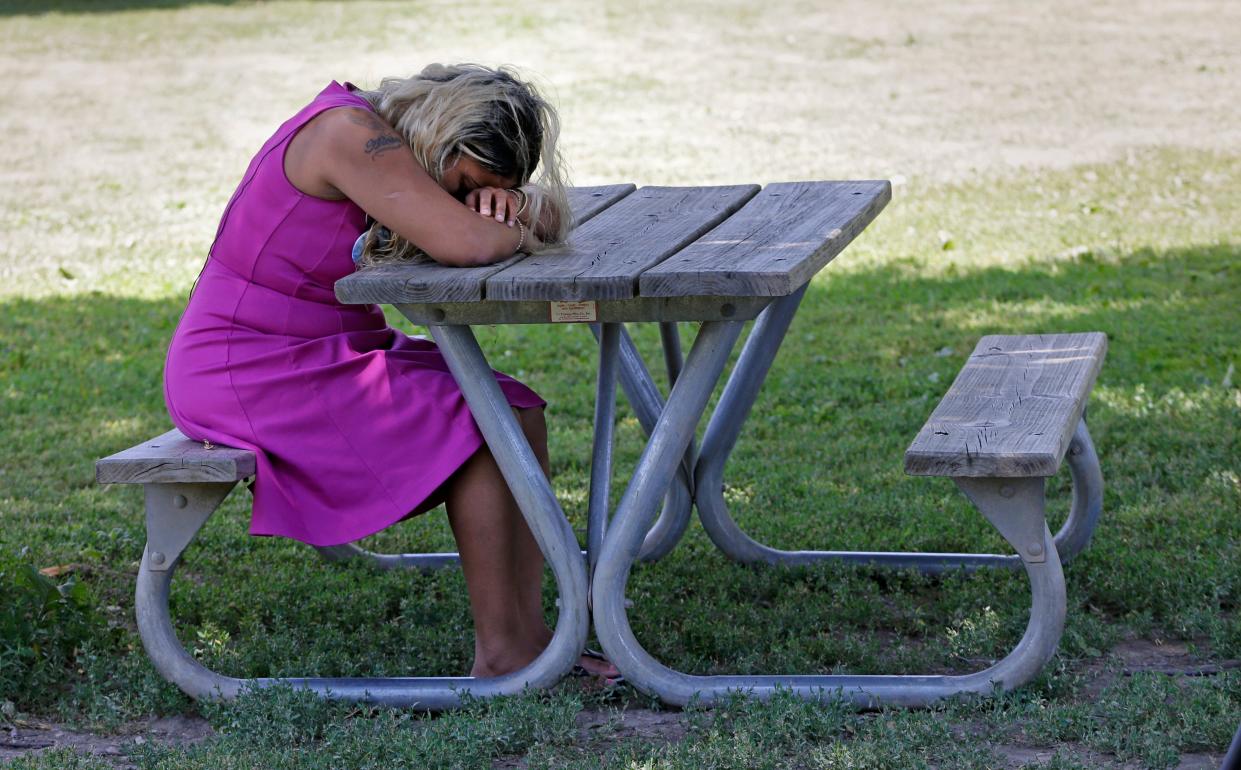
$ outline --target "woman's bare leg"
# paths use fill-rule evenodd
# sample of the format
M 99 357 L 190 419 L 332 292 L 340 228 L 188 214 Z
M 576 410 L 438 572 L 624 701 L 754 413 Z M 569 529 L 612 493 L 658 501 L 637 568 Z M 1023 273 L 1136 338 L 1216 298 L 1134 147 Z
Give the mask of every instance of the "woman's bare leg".
M 530 632 L 530 621 L 519 600 L 517 553 L 512 544 L 515 517 L 521 516 L 489 450 L 484 446 L 459 470 L 450 486 L 446 503 L 450 522 L 457 544 L 471 605 L 475 629 L 475 658 L 471 674 L 475 676 L 493 676 L 518 669 L 538 655 L 542 648 Z
M 543 557 L 489 450 L 484 446 L 467 462 L 450 482 L 446 501 L 450 522 L 456 539 L 473 612 L 476 638 L 472 676 L 494 676 L 524 667 L 546 647 L 552 635 L 542 617 L 542 591 Z M 546 431 L 541 409 L 518 410 L 518 419 L 545 473 L 549 472 Z M 620 673 L 608 662 L 583 657 L 580 665 L 599 676 L 612 677 Z
M 544 568 L 544 558 L 525 520 L 519 516 L 519 526 L 514 527 L 515 532 L 511 542 L 519 572 L 516 581 L 519 592 L 518 600 L 524 617 L 530 622 L 530 634 L 542 639 L 544 645 L 550 642 L 552 633 L 543 620 L 542 599 L 542 584 Z M 545 475 L 550 479 L 550 468 L 546 424 L 541 407 L 514 411 Z

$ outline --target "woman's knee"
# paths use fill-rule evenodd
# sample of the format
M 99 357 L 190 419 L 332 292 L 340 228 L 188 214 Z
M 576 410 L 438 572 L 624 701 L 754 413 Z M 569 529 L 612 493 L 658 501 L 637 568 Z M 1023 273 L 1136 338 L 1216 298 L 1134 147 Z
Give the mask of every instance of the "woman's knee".
M 548 456 L 547 439 L 547 428 L 543 407 L 534 407 L 523 409 L 514 409 L 524 433 L 532 448 L 540 459 L 546 462 Z
M 547 430 L 543 407 L 521 408 L 514 409 L 525 433 L 530 439 L 541 438 L 545 444 Z

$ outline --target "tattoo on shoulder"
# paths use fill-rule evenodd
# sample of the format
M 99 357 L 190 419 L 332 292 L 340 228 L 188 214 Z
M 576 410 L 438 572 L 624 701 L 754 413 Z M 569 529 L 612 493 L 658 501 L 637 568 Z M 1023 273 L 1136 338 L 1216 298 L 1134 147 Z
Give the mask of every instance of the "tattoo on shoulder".
M 359 110 L 349 110 L 347 114 L 350 122 L 374 130 L 377 134 L 365 142 L 364 149 L 365 153 L 373 159 L 388 151 L 404 145 L 403 140 L 381 119 L 375 114 Z
M 380 134 L 368 140 L 365 144 L 365 152 L 373 159 L 385 152 L 396 148 L 404 144 L 400 138 L 390 133 Z

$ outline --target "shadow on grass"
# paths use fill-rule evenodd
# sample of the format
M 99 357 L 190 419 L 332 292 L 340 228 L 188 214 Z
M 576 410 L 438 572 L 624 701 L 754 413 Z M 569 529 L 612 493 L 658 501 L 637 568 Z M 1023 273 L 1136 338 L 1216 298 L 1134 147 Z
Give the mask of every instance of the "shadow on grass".
M 922 277 L 912 263 L 854 272 L 828 270 L 811 288 L 728 468 L 730 506 L 755 536 L 782 547 L 984 551 L 996 541 L 946 480 L 907 479 L 900 474 L 901 454 L 981 334 L 1101 330 L 1112 343 L 1092 404 L 1092 424 L 1108 485 L 1104 519 L 1089 550 L 1072 564 L 1070 627 L 1061 649 L 1074 656 L 1103 643 L 1115 623 L 1173 630 L 1222 656 L 1241 654 L 1241 634 L 1235 612 L 1241 577 L 1235 479 L 1239 420 L 1232 389 L 1219 385 L 1235 356 L 1241 274 L 1236 246 L 1213 245 L 1156 253 L 1142 250 L 1120 258 L 985 269 L 958 276 Z M 163 355 L 184 300 L 151 301 L 91 294 L 52 300 L 11 300 L 0 304 L 0 396 L 5 401 L 0 438 L 5 526 L 0 531 L 0 555 L 30 548 L 29 559 L 42 564 L 93 563 L 110 604 L 125 605 L 133 578 L 111 566 L 142 550 L 138 493 L 105 492 L 93 483 L 92 461 L 167 429 L 160 384 Z M 830 566 L 795 571 L 740 568 L 713 554 L 696 526 L 686 544 L 662 563 L 636 569 L 627 594 L 635 599 L 634 630 L 656 656 L 679 669 L 699 672 L 825 670 L 837 666 L 856 672 L 953 669 L 962 659 L 989 656 L 1020 635 L 1028 605 L 1022 576 L 992 573 L 934 583 Z M 225 664 L 232 675 L 409 671 L 404 651 L 419 650 L 418 673 L 459 674 L 470 654 L 461 630 L 469 627 L 457 574 L 366 576 L 316 566 L 308 550 L 246 538 L 246 500 L 238 496 L 199 538 L 177 596 L 187 637 L 233 638 Z M 555 459 L 558 488 L 586 465 L 593 372 L 591 335 L 579 328 L 497 327 L 480 335 L 498 365 L 526 377 L 552 403 L 552 419 L 585 457 Z M 636 452 L 632 425 L 628 445 L 618 452 L 618 476 L 626 477 Z M 948 645 L 942 633 L 967 620 L 981 630 Z M 638 338 L 654 362 L 656 334 L 644 328 Z M 927 644 L 886 644 L 877 629 Z M 401 617 L 449 619 L 435 623 L 399 623 Z
M 1103 519 L 1091 547 L 1069 566 L 1070 618 L 1060 652 L 1065 659 L 1101 654 L 1123 633 L 1159 632 L 1193 641 L 1209 660 L 1240 656 L 1241 528 L 1233 482 L 1241 428 L 1234 390 L 1219 385 L 1235 348 L 1241 270 L 1235 246 L 1204 246 L 1163 253 L 1141 251 L 1113 260 L 981 269 L 961 276 L 922 277 L 911 262 L 853 272 L 827 270 L 810 290 L 728 468 L 727 499 L 744 528 L 770 544 L 791 548 L 986 550 L 1004 547 L 946 479 L 903 478 L 900 457 L 980 334 L 1101 330 L 1113 340 L 1092 405 L 1092 423 L 1108 486 Z M 144 539 L 139 489 L 104 488 L 93 482 L 93 461 L 169 428 L 161 386 L 164 352 L 185 300 L 84 296 L 0 302 L 0 562 L 15 557 L 37 566 L 70 564 L 118 619 L 132 612 L 133 572 Z M 694 526 L 682 547 L 658 564 L 638 566 L 629 582 L 634 632 L 660 661 L 691 673 L 973 671 L 976 659 L 999 656 L 1020 636 L 1029 607 L 1024 576 L 999 571 L 931 580 L 829 564 L 799 569 L 753 569 L 727 562 Z M 319 566 L 310 550 L 289 541 L 247 537 L 248 498 L 232 495 L 193 545 L 173 594 L 181 639 L 205 652 L 207 664 L 233 676 L 384 676 L 395 672 L 453 676 L 470 666 L 469 614 L 459 570 L 429 575 L 377 574 L 358 565 Z M 553 466 L 558 492 L 586 482 L 593 381 L 593 338 L 585 330 L 541 326 L 491 328 L 479 334 L 496 363 L 524 376 L 552 402 Z M 128 716 L 183 709 L 185 701 L 146 664 L 134 634 L 101 629 L 74 672 L 60 673 L 84 712 L 118 710 Z M 450 537 L 441 517 L 377 534 L 382 550 L 440 550 Z M 637 427 L 622 419 L 615 486 L 622 487 L 638 451 Z M 636 336 L 654 362 L 659 335 L 645 327 Z
M 1148 399 L 1173 389 L 1189 390 L 1220 382 L 1238 353 L 1235 333 L 1240 324 L 1241 269 L 1237 247 L 1228 243 L 1164 252 L 1139 251 L 1118 259 L 1096 261 L 1088 255 L 1076 261 L 979 270 L 958 276 L 921 277 L 911 263 L 864 271 L 833 273 L 830 265 L 810 289 L 768 381 L 752 422 L 792 415 L 818 424 L 827 420 L 855 422 L 861 409 L 870 420 L 889 408 L 922 398 L 939 398 L 979 336 L 989 333 L 1105 331 L 1111 346 L 1098 384 L 1103 387 L 1145 389 Z M 7 419 L 0 433 L 44 445 L 37 433 L 71 428 L 83 451 L 103 455 L 165 429 L 161 376 L 164 353 L 184 304 L 182 297 L 153 301 L 94 294 L 34 301 L 14 298 L 0 303 L 0 372 Z M 558 327 L 495 327 L 480 334 L 486 348 L 505 350 L 495 365 L 537 373 L 531 384 L 547 393 L 554 407 L 560 398 L 589 409 L 594 375 L 591 336 Z M 934 404 L 917 405 L 918 421 L 894 440 L 907 441 Z M 1140 417 L 1141 403 L 1130 414 L 1110 413 L 1109 421 Z M 1140 437 L 1146 430 L 1128 423 L 1125 433 Z M 649 344 L 655 337 L 648 330 L 637 335 Z M 584 370 L 563 373 L 565 363 Z M 578 348 L 583 355 L 559 355 Z

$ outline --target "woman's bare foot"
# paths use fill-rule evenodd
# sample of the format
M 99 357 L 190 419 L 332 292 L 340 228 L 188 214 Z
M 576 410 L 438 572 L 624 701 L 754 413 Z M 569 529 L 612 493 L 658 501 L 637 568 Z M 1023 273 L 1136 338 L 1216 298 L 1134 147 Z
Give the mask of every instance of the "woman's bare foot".
M 527 665 L 542 652 L 551 641 L 552 631 L 544 627 L 541 632 L 537 633 L 538 639 L 531 643 L 505 645 L 501 648 L 493 651 L 486 651 L 476 646 L 475 661 L 470 673 L 472 677 L 489 677 L 500 676 L 517 670 Z M 588 674 L 605 680 L 615 680 L 621 676 L 619 669 L 601 654 L 587 649 L 578 659 L 576 667 Z
M 475 659 L 469 675 L 475 677 L 491 677 L 500 676 L 519 670 L 535 659 L 546 645 L 528 644 L 512 644 L 493 651 L 486 651 L 476 646 Z

